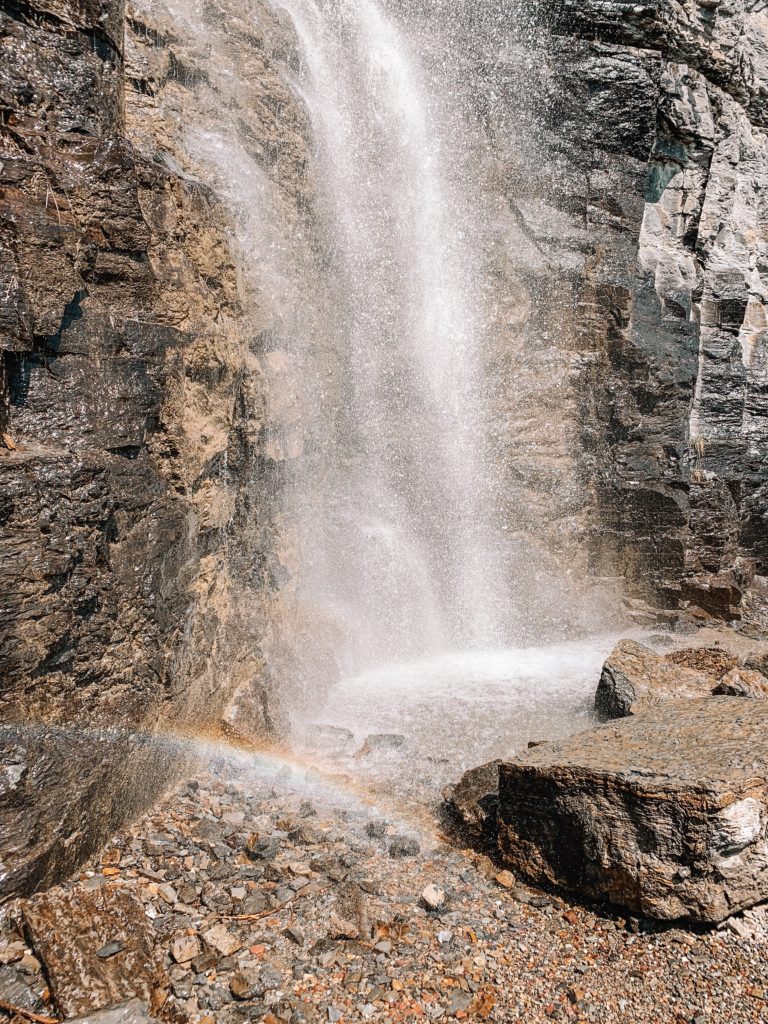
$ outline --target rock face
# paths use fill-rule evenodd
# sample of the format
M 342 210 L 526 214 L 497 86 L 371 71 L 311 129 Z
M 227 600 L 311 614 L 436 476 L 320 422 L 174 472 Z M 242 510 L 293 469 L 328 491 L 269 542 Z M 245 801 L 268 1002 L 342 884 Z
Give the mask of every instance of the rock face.
M 517 760 L 500 766 L 499 845 L 508 866 L 536 883 L 549 883 L 656 918 L 717 922 L 768 897 L 768 785 L 766 781 L 768 704 L 725 697 L 666 704 L 638 716 L 583 733 L 561 744 L 539 746 Z
M 457 4 L 457 33 L 475 25 L 474 101 L 479 120 L 497 158 L 497 174 L 490 186 L 507 199 L 495 227 L 503 241 L 495 271 L 507 282 L 499 332 L 507 352 L 522 366 L 512 408 L 507 408 L 507 472 L 527 486 L 530 514 L 549 522 L 553 549 L 580 535 L 591 555 L 591 571 L 625 576 L 638 594 L 672 606 L 689 600 L 722 617 L 739 616 L 753 573 L 768 573 L 768 436 L 768 335 L 766 331 L 766 196 L 759 184 L 768 173 L 768 29 L 760 0 L 679 0 L 638 4 L 630 0 L 523 0 L 503 7 L 510 30 L 506 45 L 483 48 L 483 29 L 501 16 L 497 2 Z M 551 383 L 552 395 L 525 384 L 530 373 Z M 556 430 L 544 424 L 556 406 Z
M 272 732 L 280 715 L 265 664 L 272 596 L 285 576 L 273 554 L 273 511 L 279 467 L 267 452 L 265 369 L 256 352 L 255 304 L 243 293 L 230 241 L 231 220 L 209 189 L 174 162 L 168 139 L 161 155 L 146 115 L 140 125 L 125 98 L 124 9 L 120 0 L 23 2 L 0 9 L 3 58 L 0 73 L 0 453 L 0 587 L 0 715 L 3 722 L 19 724 L 2 752 L 7 777 L 27 774 L 45 795 L 26 827 L 18 779 L 0 800 L 0 831 L 14 838 L 4 847 L 0 896 L 43 883 L 55 868 L 45 860 L 64 821 L 90 805 L 90 830 L 56 853 L 56 872 L 67 871 L 118 822 L 121 808 L 135 808 L 134 791 L 149 799 L 168 779 L 169 758 L 161 751 L 153 770 L 143 755 L 132 767 L 144 777 L 138 788 L 129 761 L 111 773 L 99 742 L 91 759 L 76 732 L 105 726 L 162 732 L 213 724 L 234 693 L 249 708 L 252 739 Z M 75 748 L 79 773 L 57 770 Z M 39 747 L 39 724 L 49 729 Z

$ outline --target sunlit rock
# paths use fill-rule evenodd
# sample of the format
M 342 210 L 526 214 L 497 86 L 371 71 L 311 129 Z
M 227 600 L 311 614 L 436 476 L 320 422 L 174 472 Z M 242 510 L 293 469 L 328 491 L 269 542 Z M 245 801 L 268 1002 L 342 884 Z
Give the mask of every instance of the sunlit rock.
M 721 697 L 668 703 L 648 709 L 645 713 L 584 732 L 562 743 L 543 745 L 500 767 L 499 814 L 499 849 L 509 866 L 532 881 L 554 885 L 583 896 L 606 901 L 652 918 L 716 922 L 768 898 L 768 703 Z
M 690 653 L 687 663 L 703 666 L 700 670 L 686 667 L 686 659 L 679 652 L 669 657 L 659 655 L 636 641 L 622 640 L 604 664 L 595 699 L 595 709 L 599 716 L 606 719 L 617 718 L 640 713 L 661 702 L 709 695 L 718 681 L 737 661 L 724 654 L 723 658 Z
M 56 889 L 23 905 L 24 924 L 35 954 L 44 966 L 57 1005 L 66 1017 L 86 1014 L 135 998 L 149 1002 L 153 992 L 165 977 L 154 942 L 151 925 L 138 898 L 125 888 L 107 883 L 91 890 L 81 887 L 76 890 Z M 121 949 L 118 955 L 107 957 L 99 956 L 99 952 L 116 939 L 120 939 Z

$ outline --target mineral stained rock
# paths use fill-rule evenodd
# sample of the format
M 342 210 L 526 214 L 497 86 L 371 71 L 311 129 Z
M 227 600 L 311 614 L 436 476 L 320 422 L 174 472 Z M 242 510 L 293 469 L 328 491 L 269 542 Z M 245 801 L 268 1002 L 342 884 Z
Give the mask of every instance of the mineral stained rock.
M 499 847 L 509 867 L 533 882 L 551 884 L 580 895 L 612 903 L 651 918 L 715 923 L 768 898 L 768 703 L 734 698 L 714 697 L 660 705 L 636 716 L 589 730 L 564 742 L 531 749 L 517 761 L 501 764 L 499 799 Z
M 150 924 L 137 897 L 121 887 L 107 883 L 95 889 L 74 891 L 58 888 L 23 905 L 24 926 L 36 955 L 44 965 L 58 1007 L 66 1017 L 82 1015 L 133 999 L 149 1001 L 153 991 L 163 980 L 163 973 L 156 958 Z M 102 951 L 116 941 L 121 948 L 114 955 L 104 956 Z

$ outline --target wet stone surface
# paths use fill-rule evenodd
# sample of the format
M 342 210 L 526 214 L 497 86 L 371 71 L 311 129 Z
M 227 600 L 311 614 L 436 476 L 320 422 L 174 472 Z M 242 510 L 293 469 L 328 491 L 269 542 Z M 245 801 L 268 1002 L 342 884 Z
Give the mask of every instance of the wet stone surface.
M 755 1024 L 768 1016 L 768 929 L 763 911 L 755 910 L 717 930 L 695 933 L 634 919 L 618 919 L 529 888 L 482 856 L 453 846 L 428 822 L 404 822 L 381 799 L 375 807 L 337 788 L 338 780 L 306 782 L 304 772 L 266 778 L 226 767 L 184 785 L 127 833 L 119 836 L 74 880 L 46 897 L 57 906 L 70 905 L 72 920 L 51 925 L 94 951 L 99 971 L 118 971 L 128 954 L 121 949 L 100 960 L 105 936 L 89 934 L 87 909 L 96 892 L 102 921 L 111 908 L 139 904 L 145 921 L 109 938 L 131 950 L 137 931 L 145 934 L 162 971 L 151 982 L 139 972 L 123 971 L 120 998 L 129 1000 L 131 978 L 147 1014 L 164 1021 L 218 1024 L 374 1021 L 401 1022 L 440 1020 L 638 1022 L 652 1019 L 659 1024 Z M 13 927 L 30 910 L 27 902 L 9 905 L 0 944 L 0 1000 L 58 1019 L 67 985 L 50 973 L 50 992 L 40 963 L 46 943 Z M 410 836 L 418 843 L 418 852 L 395 860 L 389 853 L 393 841 Z M 89 1015 L 106 1008 L 109 993 L 96 993 Z

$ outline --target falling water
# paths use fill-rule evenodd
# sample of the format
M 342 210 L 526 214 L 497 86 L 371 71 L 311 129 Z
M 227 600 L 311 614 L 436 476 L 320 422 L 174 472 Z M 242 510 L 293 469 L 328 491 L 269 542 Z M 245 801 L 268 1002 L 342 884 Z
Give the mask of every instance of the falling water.
M 294 508 L 302 523 L 304 554 L 303 594 L 308 602 L 333 609 L 344 636 L 342 662 L 347 669 L 443 650 L 500 644 L 511 605 L 502 573 L 491 509 L 479 347 L 481 338 L 474 282 L 480 260 L 467 241 L 468 202 L 441 173 L 450 156 L 422 72 L 397 25 L 374 0 L 280 0 L 295 25 L 303 56 L 298 85 L 310 113 L 316 148 L 316 172 L 323 204 L 328 288 L 326 307 L 341 354 L 341 402 L 330 410 L 327 438 L 304 465 L 293 493 Z

